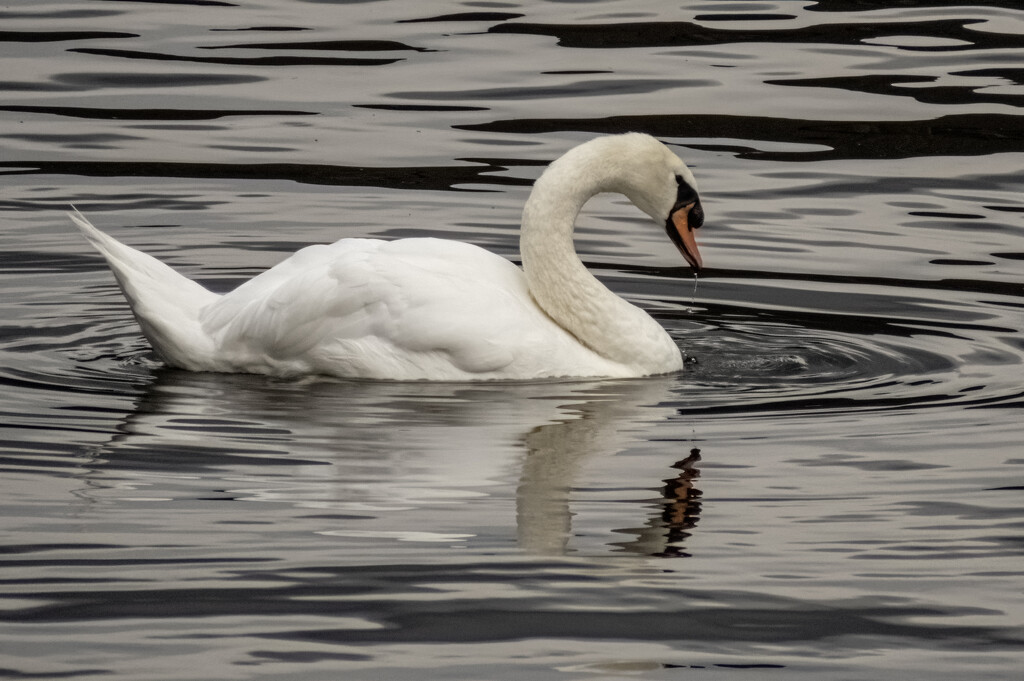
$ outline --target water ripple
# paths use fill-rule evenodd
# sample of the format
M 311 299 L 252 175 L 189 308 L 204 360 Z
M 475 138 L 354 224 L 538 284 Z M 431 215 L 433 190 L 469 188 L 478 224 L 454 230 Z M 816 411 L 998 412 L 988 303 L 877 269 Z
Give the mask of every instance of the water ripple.
M 983 114 L 952 114 L 932 119 L 904 121 L 888 120 L 822 121 L 735 115 L 728 116 L 693 114 L 661 115 L 630 115 L 601 118 L 531 119 L 520 118 L 457 126 L 462 129 L 484 132 L 532 135 L 561 131 L 577 131 L 605 134 L 639 131 L 662 137 L 703 140 L 687 145 L 694 148 L 735 153 L 738 158 L 767 161 L 813 162 L 848 159 L 894 159 L 936 156 L 980 156 L 1024 151 L 1024 118 L 1012 114 L 987 113 Z M 758 149 L 756 142 L 767 142 L 818 146 L 816 150 L 792 149 Z M 754 142 L 753 148 L 715 140 L 741 140 Z
M 969 27 L 985 22 L 980 19 L 943 19 L 927 21 L 877 21 L 862 23 L 848 22 L 838 26 L 829 24 L 784 28 L 775 26 L 765 29 L 713 28 L 702 24 L 686 22 L 639 22 L 599 24 L 547 24 L 516 22 L 498 24 L 489 29 L 490 33 L 509 34 L 542 35 L 556 37 L 561 47 L 595 49 L 653 47 L 685 47 L 750 43 L 783 42 L 791 45 L 805 44 L 856 45 L 894 35 L 909 35 L 932 40 L 899 46 L 907 50 L 956 50 L 975 49 L 984 50 L 1019 48 L 1024 46 L 1024 38 L 1018 35 L 974 30 Z

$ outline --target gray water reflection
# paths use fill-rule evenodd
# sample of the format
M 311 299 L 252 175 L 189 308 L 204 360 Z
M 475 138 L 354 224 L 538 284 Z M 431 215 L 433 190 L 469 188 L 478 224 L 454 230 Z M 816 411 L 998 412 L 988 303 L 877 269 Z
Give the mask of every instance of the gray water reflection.
M 571 551 L 572 522 L 571 499 L 579 472 L 593 458 L 610 456 L 644 441 L 645 423 L 675 417 L 676 407 L 669 404 L 674 378 L 605 382 L 449 384 L 334 381 L 327 379 L 267 384 L 266 378 L 162 371 L 108 443 L 95 449 L 80 497 L 89 498 L 89 488 L 104 490 L 125 485 L 150 485 L 144 479 L 166 475 L 207 477 L 225 469 L 235 475 L 283 467 L 296 470 L 285 489 L 255 487 L 219 490 L 225 499 L 284 503 L 354 514 L 374 513 L 477 496 L 492 488 L 516 484 L 514 517 L 493 517 L 500 527 L 515 524 L 518 545 L 529 554 L 558 555 Z M 692 519 L 647 520 L 648 526 L 628 550 L 647 555 L 677 550 L 678 526 L 692 524 Z M 428 537 L 433 527 L 412 523 L 407 530 L 410 536 Z M 365 536 L 366 529 L 337 529 L 332 536 Z M 651 479 L 649 487 L 656 489 L 665 483 Z M 688 464 L 683 475 L 695 475 Z
M 464 2 L 39 2 L 0 8 L 1 91 L 0 408 L 0 673 L 31 678 L 558 679 L 578 673 L 603 678 L 1009 679 L 1021 669 L 1021 406 L 1022 212 L 1021 52 L 1024 21 L 1018 0 L 819 0 L 815 2 L 658 4 L 614 0 L 493 7 Z M 448 236 L 517 258 L 516 224 L 528 186 L 546 163 L 585 138 L 628 129 L 656 133 L 695 169 L 706 203 L 706 271 L 691 302 L 692 281 L 664 240 L 615 199 L 595 201 L 580 226 L 578 245 L 587 264 L 626 298 L 651 310 L 698 364 L 649 386 L 602 383 L 467 387 L 280 383 L 247 377 L 175 376 L 153 361 L 103 264 L 72 236 L 62 213 L 71 201 L 102 226 L 223 292 L 304 245 L 350 236 Z

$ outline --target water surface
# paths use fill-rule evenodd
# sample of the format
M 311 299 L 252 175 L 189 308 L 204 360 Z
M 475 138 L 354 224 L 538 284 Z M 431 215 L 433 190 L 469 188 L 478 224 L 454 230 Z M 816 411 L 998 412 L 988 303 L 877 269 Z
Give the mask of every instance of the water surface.
M 1020 410 L 1024 403 L 1022 172 L 1024 168 L 1024 15 L 1014 2 L 875 1 L 703 2 L 654 9 L 632 3 L 183 2 L 36 2 L 1 9 L 0 189 L 3 249 L 0 253 L 0 581 L 0 674 L 11 678 L 252 679 L 619 679 L 1013 679 L 1024 662 L 1024 463 Z M 215 291 L 225 292 L 306 244 L 345 237 L 435 235 L 466 240 L 517 260 L 518 213 L 540 168 L 578 142 L 627 129 L 654 133 L 686 159 L 698 178 L 708 220 L 699 234 L 707 270 L 697 283 L 664 236 L 618 196 L 595 199 L 578 228 L 577 247 L 595 274 L 664 324 L 690 359 L 684 374 L 643 380 L 431 385 L 189 374 L 164 368 L 152 357 L 108 272 L 62 215 L 69 202 L 120 239 L 154 254 Z

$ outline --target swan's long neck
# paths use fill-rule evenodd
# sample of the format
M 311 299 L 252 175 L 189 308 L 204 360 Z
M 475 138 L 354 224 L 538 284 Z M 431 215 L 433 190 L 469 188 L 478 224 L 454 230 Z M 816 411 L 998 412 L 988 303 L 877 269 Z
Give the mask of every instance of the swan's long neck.
M 573 237 L 575 221 L 584 204 L 594 195 L 604 192 L 635 194 L 637 188 L 631 185 L 627 170 L 605 150 L 588 149 L 588 144 L 571 151 L 550 166 L 537 181 L 524 208 L 520 246 L 523 266 L 532 295 L 549 316 L 586 346 L 607 359 L 634 368 L 638 374 L 662 373 L 682 368 L 682 359 L 678 348 L 661 326 L 643 311 L 615 295 L 586 269 L 575 251 Z

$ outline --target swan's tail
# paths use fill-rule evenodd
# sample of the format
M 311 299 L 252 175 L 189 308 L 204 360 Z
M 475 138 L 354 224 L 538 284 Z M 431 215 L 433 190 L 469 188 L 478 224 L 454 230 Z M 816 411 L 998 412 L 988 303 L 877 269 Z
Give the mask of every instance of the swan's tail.
M 212 341 L 202 329 L 199 320 L 200 310 L 219 297 L 151 256 L 129 247 L 97 229 L 75 208 L 73 213 L 67 213 L 89 241 L 106 259 L 144 334 L 158 355 L 170 365 L 190 369 L 202 369 L 211 353 Z

